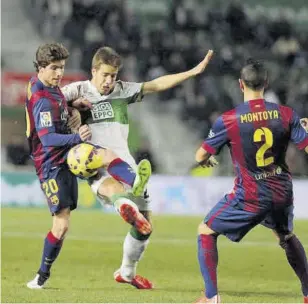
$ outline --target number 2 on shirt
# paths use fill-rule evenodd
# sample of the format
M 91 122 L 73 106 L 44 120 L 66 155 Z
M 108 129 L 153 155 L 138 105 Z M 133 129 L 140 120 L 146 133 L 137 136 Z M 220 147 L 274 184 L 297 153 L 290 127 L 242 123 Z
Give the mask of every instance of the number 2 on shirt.
M 273 144 L 273 134 L 271 130 L 265 127 L 263 127 L 255 130 L 253 138 L 254 143 L 255 142 L 261 142 L 262 140 L 262 136 L 264 136 L 265 140 L 265 142 L 258 150 L 256 154 L 256 161 L 257 167 L 265 167 L 273 163 L 274 161 L 274 157 L 269 157 L 265 158 L 265 154 L 267 150 L 271 148 Z

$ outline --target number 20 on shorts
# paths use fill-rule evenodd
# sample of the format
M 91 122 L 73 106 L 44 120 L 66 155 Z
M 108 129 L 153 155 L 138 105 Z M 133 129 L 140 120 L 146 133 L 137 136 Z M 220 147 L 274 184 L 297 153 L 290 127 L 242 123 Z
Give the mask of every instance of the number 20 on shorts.
M 55 179 L 50 179 L 42 184 L 42 188 L 45 193 L 48 199 L 52 194 L 56 194 L 57 193 L 59 189 L 57 183 Z

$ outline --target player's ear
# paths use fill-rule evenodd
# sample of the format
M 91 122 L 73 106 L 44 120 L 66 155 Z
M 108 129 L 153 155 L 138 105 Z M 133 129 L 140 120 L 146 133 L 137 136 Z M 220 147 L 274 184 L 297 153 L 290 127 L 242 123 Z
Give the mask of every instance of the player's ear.
M 93 78 L 96 74 L 97 70 L 94 68 L 91 69 L 92 76 Z
M 239 81 L 239 85 L 242 92 L 244 92 L 244 87 L 243 82 L 240 78 Z
M 267 79 L 264 84 L 264 89 L 266 89 L 268 87 L 269 83 L 268 79 Z
M 38 72 L 40 73 L 44 72 L 45 68 L 41 66 L 38 67 Z

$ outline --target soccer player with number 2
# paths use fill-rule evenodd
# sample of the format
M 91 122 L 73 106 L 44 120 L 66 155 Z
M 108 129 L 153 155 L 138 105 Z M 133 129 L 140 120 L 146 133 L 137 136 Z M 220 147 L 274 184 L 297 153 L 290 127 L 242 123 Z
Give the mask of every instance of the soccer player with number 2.
M 217 270 L 218 260 L 217 239 L 220 234 L 224 235 L 234 242 L 238 242 L 256 225 L 261 224 L 273 230 L 279 240 L 279 244 L 285 252 L 288 261 L 300 281 L 305 303 L 308 303 L 308 267 L 305 251 L 300 241 L 293 232 L 293 191 L 291 175 L 285 160 L 286 151 L 290 140 L 300 149 L 308 153 L 308 135 L 305 124 L 306 120 L 301 120 L 292 108 L 268 102 L 263 98 L 264 89 L 267 85 L 268 79 L 268 74 L 263 64 L 250 59 L 242 69 L 239 84 L 244 96 L 244 102 L 233 109 L 222 114 L 213 125 L 210 135 L 196 153 L 196 161 L 203 165 L 209 165 L 211 155 L 218 154 L 222 147 L 226 145 L 229 147 L 236 176 L 233 192 L 224 196 L 212 209 L 198 228 L 198 256 L 200 268 L 205 284 L 205 294 L 195 303 L 221 303 L 217 285 Z

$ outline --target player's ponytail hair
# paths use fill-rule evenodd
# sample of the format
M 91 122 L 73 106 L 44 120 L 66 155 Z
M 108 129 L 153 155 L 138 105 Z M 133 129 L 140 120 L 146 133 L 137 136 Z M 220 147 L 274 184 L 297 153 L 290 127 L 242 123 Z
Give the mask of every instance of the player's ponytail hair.
M 241 78 L 247 87 L 255 91 L 258 91 L 263 89 L 267 86 L 268 82 L 268 72 L 265 67 L 263 63 L 260 61 L 249 58 L 246 63 L 246 65 L 242 68 L 241 73 Z
M 69 57 L 69 51 L 60 43 L 50 43 L 48 44 L 40 45 L 36 52 L 36 59 L 33 63 L 36 70 L 38 72 L 40 67 L 45 67 L 47 66 L 54 61 L 65 60 Z

